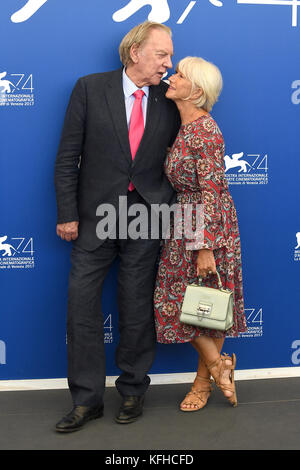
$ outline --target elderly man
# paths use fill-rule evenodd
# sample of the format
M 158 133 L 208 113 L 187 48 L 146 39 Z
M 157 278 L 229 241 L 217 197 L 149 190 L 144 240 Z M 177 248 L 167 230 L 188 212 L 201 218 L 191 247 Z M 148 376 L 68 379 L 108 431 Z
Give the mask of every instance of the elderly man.
M 170 28 L 158 23 L 146 22 L 135 27 L 125 36 L 120 45 L 120 56 L 124 67 L 116 71 L 90 75 L 79 79 L 73 91 L 67 111 L 56 162 L 55 172 L 58 212 L 57 234 L 64 240 L 73 241 L 70 275 L 67 330 L 68 348 L 68 381 L 74 407 L 56 426 L 58 432 L 69 432 L 79 429 L 89 420 L 103 416 L 103 398 L 105 383 L 105 353 L 103 337 L 103 320 L 101 310 L 101 291 L 104 279 L 115 258 L 119 255 L 118 290 L 118 304 L 120 339 L 116 354 L 116 363 L 122 373 L 116 382 L 116 387 L 123 399 L 116 421 L 120 423 L 131 423 L 142 413 L 144 396 L 150 382 L 147 374 L 154 360 L 155 342 L 153 311 L 153 292 L 160 242 L 159 238 L 151 239 L 149 232 L 138 238 L 124 235 L 124 226 L 121 234 L 118 228 L 115 237 L 99 238 L 97 228 L 101 204 L 111 204 L 119 215 L 120 210 L 119 203 L 120 196 L 127 197 L 128 210 L 134 204 L 143 204 L 149 211 L 152 204 L 171 204 L 174 194 L 163 172 L 163 166 L 167 147 L 171 146 L 177 134 L 180 124 L 179 116 L 173 102 L 164 98 L 167 86 L 161 79 L 172 64 L 173 47 Z

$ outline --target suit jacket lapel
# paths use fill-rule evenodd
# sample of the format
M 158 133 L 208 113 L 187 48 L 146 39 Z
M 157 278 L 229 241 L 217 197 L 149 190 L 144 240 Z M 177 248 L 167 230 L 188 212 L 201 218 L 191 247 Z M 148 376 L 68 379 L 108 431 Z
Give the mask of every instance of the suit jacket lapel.
M 127 122 L 126 115 L 126 110 L 125 106 L 123 86 L 122 81 L 122 69 L 118 69 L 112 76 L 112 80 L 107 84 L 106 89 L 106 97 L 112 120 L 124 154 L 127 159 L 131 162 L 131 154 L 129 142 Z

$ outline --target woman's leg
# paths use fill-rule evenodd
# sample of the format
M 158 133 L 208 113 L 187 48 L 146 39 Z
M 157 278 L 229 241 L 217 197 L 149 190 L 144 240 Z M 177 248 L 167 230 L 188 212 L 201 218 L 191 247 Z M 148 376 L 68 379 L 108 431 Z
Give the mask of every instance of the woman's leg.
M 224 341 L 224 338 L 214 338 L 206 336 L 200 336 L 195 338 L 192 342 L 192 344 L 199 353 L 199 358 L 198 373 L 202 374 L 203 372 L 205 377 L 212 375 L 214 376 L 217 372 L 218 368 L 217 366 L 212 367 L 210 372 L 207 367 L 208 366 L 217 362 L 220 358 L 220 353 L 222 349 Z M 232 382 L 230 377 L 231 371 L 230 369 L 225 369 L 222 374 L 222 377 L 219 378 L 221 384 L 230 386 Z M 225 389 L 223 392 L 225 396 L 229 398 L 233 395 L 233 391 Z M 233 360 L 229 357 L 225 361 L 225 365 L 231 366 Z
M 197 374 L 193 385 L 192 390 L 196 390 L 200 392 L 202 400 L 206 403 L 210 395 L 211 391 L 211 385 L 209 381 L 211 376 L 211 374 L 208 369 L 201 355 L 201 351 L 197 343 L 193 341 L 191 343 L 198 353 L 198 363 Z M 181 404 L 181 409 L 192 410 L 192 409 L 196 410 L 199 409 L 199 398 L 198 400 L 194 397 L 188 394 Z M 224 342 L 224 338 L 214 338 L 215 343 L 217 348 L 220 354 Z
M 205 363 L 201 354 L 201 349 L 198 345 L 197 341 L 193 340 L 192 342 L 191 340 L 191 345 L 195 348 L 198 353 L 199 356 L 198 363 L 197 375 L 209 379 L 211 375 L 207 368 L 206 363 Z M 221 353 L 223 347 L 224 341 L 225 338 L 212 338 L 215 344 L 219 354 Z

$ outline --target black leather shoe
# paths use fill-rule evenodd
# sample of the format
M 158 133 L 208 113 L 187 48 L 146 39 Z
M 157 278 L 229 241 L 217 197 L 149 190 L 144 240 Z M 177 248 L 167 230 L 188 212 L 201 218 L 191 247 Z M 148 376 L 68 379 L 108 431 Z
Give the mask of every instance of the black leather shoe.
M 75 406 L 69 414 L 62 418 L 63 419 L 56 424 L 56 431 L 65 433 L 70 432 L 76 431 L 82 428 L 84 424 L 90 420 L 102 417 L 103 415 L 103 407 Z
M 144 395 L 140 396 L 127 396 L 123 397 L 123 402 L 120 408 L 119 413 L 116 417 L 115 421 L 120 424 L 128 424 L 133 422 L 137 420 L 137 418 L 141 415 L 143 411 Z

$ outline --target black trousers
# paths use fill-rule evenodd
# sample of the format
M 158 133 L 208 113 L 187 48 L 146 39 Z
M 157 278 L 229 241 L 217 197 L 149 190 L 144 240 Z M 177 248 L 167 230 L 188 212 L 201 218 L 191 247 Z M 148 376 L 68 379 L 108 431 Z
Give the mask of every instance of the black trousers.
M 160 244 L 160 240 L 149 239 L 107 239 L 93 252 L 85 251 L 74 243 L 71 255 L 71 268 L 69 281 L 67 330 L 68 366 L 68 382 L 74 405 L 82 405 L 91 406 L 102 405 L 105 386 L 105 354 L 103 317 L 101 309 L 101 298 L 103 282 L 110 267 L 118 255 L 120 260 L 118 275 L 118 307 L 120 340 L 116 352 L 116 364 L 122 372 L 116 382 L 117 389 L 122 396 L 144 394 L 149 386 L 150 380 L 147 374 L 154 360 L 155 354 L 155 335 L 153 305 L 153 295 Z M 135 203 L 144 203 L 136 190 L 128 195 L 128 207 Z

